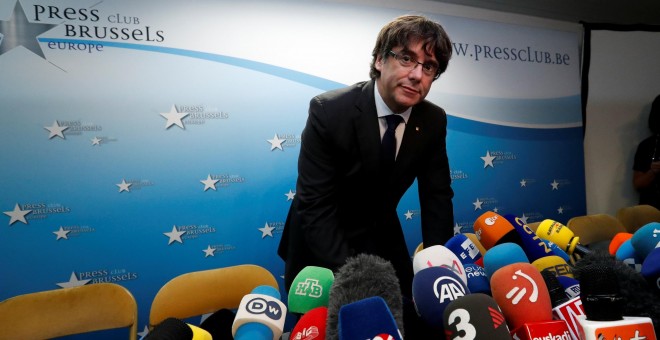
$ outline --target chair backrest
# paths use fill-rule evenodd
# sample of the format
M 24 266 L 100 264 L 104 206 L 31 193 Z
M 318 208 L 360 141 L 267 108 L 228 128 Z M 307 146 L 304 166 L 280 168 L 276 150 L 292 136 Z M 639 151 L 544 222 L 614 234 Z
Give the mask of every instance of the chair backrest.
M 617 233 L 626 232 L 626 230 L 622 223 L 615 217 L 608 214 L 590 214 L 592 215 L 577 216 L 570 219 L 569 220 L 566 225 L 575 235 L 580 237 L 579 242 L 584 245 L 588 245 L 595 242 L 611 240 Z
M 637 205 L 633 206 L 625 207 L 619 209 L 616 216 L 621 222 L 629 233 L 633 233 L 643 226 L 651 222 L 660 222 L 660 210 L 650 205 Z
M 112 283 L 98 283 L 74 287 L 36 292 L 12 297 L 0 302 L 0 333 L 2 338 L 11 339 L 45 339 L 90 332 L 128 327 L 128 339 L 133 340 L 137 339 L 137 303 L 133 296 L 127 289 L 120 285 Z
M 252 291 L 256 286 L 268 285 L 278 289 L 279 287 L 275 278 L 267 269 L 256 265 L 245 264 L 241 265 L 182 274 L 172 279 L 160 288 L 152 302 L 149 319 L 149 325 L 150 329 L 170 317 L 184 319 L 217 311 L 221 309 L 235 309 L 239 307 L 241 299 Z

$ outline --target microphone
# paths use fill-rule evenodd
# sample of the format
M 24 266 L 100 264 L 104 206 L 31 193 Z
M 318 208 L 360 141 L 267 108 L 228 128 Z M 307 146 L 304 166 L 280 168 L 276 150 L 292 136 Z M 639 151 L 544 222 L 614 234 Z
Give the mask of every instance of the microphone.
M 585 312 L 585 316 L 578 316 L 580 337 L 582 340 L 611 339 L 619 338 L 624 339 L 656 339 L 652 320 L 647 317 L 623 317 L 625 301 L 621 295 L 616 274 L 612 266 L 591 264 L 581 268 L 580 282 L 581 292 L 581 298 Z
M 314 308 L 323 306 L 327 308 L 330 289 L 334 281 L 334 274 L 330 269 L 314 266 L 306 266 L 295 277 L 290 287 L 288 295 L 288 307 L 290 312 L 303 314 Z
M 572 269 L 564 259 L 556 255 L 551 255 L 540 258 L 532 262 L 532 265 L 536 267 L 541 273 L 545 272 L 549 272 L 557 276 L 566 276 L 572 278 L 574 278 Z
M 476 262 L 483 257 L 479 249 L 471 239 L 467 236 L 463 234 L 456 234 L 447 241 L 444 246 L 446 247 L 456 255 L 457 255 L 463 265 L 472 264 Z
M 616 252 L 615 257 L 618 260 L 626 264 L 639 273 L 641 270 L 643 260 L 644 262 L 644 258 L 636 252 L 632 244 L 631 240 L 626 240 L 628 241 L 623 242 Z
M 514 263 L 506 266 L 499 269 L 492 275 L 490 280 L 493 297 L 502 310 L 508 324 L 509 328 L 514 330 L 526 323 L 547 321 L 552 319 L 552 310 L 548 289 L 539 271 L 532 265 L 528 263 Z
M 153 328 L 144 338 L 146 340 L 210 340 L 212 339 L 210 334 L 201 328 L 188 324 L 181 320 L 176 318 L 171 317 L 164 320 Z
M 321 306 L 310 310 L 303 315 L 298 321 L 290 333 L 290 340 L 310 340 L 314 339 L 319 340 L 324 340 L 326 337 L 326 329 L 327 307 Z
M 647 256 L 642 265 L 641 271 L 641 275 L 649 282 L 650 286 L 655 289 L 656 293 L 660 293 L 660 248 L 656 248 Z
M 446 339 L 451 340 L 473 339 L 474 340 L 511 340 L 511 339 L 505 318 L 500 308 L 492 297 L 481 293 L 473 293 L 464 296 L 453 301 L 448 304 L 443 313 L 443 323 Z
M 477 237 L 486 250 L 488 250 L 498 244 L 509 242 L 521 245 L 522 243 L 520 236 L 511 223 L 499 214 L 488 210 L 476 219 L 473 225 L 474 230 Z
M 639 316 L 650 317 L 653 321 L 656 327 L 660 326 L 660 297 L 641 274 L 623 262 L 613 258 L 605 251 L 593 251 L 577 262 L 574 267 L 574 277 L 580 281 L 580 289 L 583 290 L 583 280 L 603 280 L 603 277 L 594 277 L 593 273 L 588 271 L 584 272 L 585 267 L 593 265 L 612 268 L 616 275 L 614 284 L 619 287 L 618 292 L 624 300 L 621 314 L 625 316 Z M 581 297 L 586 310 L 587 303 L 584 299 L 585 292 L 581 290 Z
M 653 249 L 660 246 L 660 222 L 652 222 L 645 225 L 633 233 L 631 240 L 632 245 L 634 248 L 636 253 L 640 255 L 642 259 L 646 258 L 650 254 Z
M 486 253 L 487 250 L 485 248 L 481 243 L 477 237 L 476 234 L 472 233 L 461 233 L 464 235 L 468 237 L 479 250 L 482 256 Z
M 232 325 L 235 318 L 235 313 L 231 310 L 224 308 L 215 312 L 208 317 L 201 323 L 199 327 L 207 331 L 213 338 L 218 339 L 232 339 Z
M 508 214 L 503 216 L 515 229 L 519 235 L 521 240 L 521 246 L 530 262 L 536 261 L 536 260 L 547 256 L 556 255 L 550 245 L 545 242 L 530 228 L 519 218 L 514 215 Z
M 571 262 L 571 257 L 562 249 L 558 247 L 555 243 L 548 240 L 542 239 L 541 239 L 552 251 L 555 255 L 562 257 L 567 263 Z
M 540 237 L 556 243 L 561 248 L 566 251 L 568 255 L 573 255 L 574 251 L 578 255 L 583 255 L 590 252 L 589 249 L 579 244 L 579 237 L 574 235 L 574 233 L 567 227 L 559 222 L 548 219 L 546 219 L 540 223 L 535 233 Z
M 385 300 L 396 322 L 399 329 L 403 329 L 403 298 L 398 280 L 394 268 L 390 262 L 376 255 L 362 253 L 350 258 L 335 272 L 335 280 L 331 287 L 328 304 L 326 334 L 327 339 L 338 339 L 338 316 L 340 308 L 344 305 L 374 296 L 380 296 Z
M 623 243 L 628 240 L 632 237 L 632 233 L 622 232 L 620 232 L 615 235 L 610 242 L 610 244 L 608 248 L 609 254 L 614 256 L 621 245 Z
M 571 278 L 564 276 L 558 276 L 557 279 L 561 285 L 564 290 L 564 292 L 569 299 L 580 296 L 580 292 L 579 281 L 573 278 Z
M 548 289 L 551 301 L 553 319 L 565 321 L 571 336 L 572 340 L 579 340 L 579 321 L 577 317 L 579 315 L 585 315 L 579 296 L 575 297 L 569 299 L 565 293 L 563 288 L 557 276 L 550 272 L 542 272 L 542 275 Z
M 287 311 L 287 307 L 280 300 L 280 295 L 278 290 L 270 286 L 263 285 L 254 288 L 250 294 L 245 295 L 242 299 L 238 308 L 236 314 L 232 327 L 232 334 L 235 340 L 253 340 L 270 339 L 277 340 L 282 335 Z
M 443 317 L 443 312 L 449 303 L 462 297 L 470 293 L 470 292 L 463 280 L 453 271 L 444 267 L 428 267 L 417 272 L 413 278 L 412 289 L 412 294 L 416 309 L 422 320 L 432 328 L 441 332 L 443 325 L 441 321 Z
M 489 279 L 484 268 L 476 264 L 472 263 L 473 264 L 466 264 L 464 268 L 467 276 L 467 284 L 468 290 L 472 293 L 481 293 L 491 295 L 491 292 Z
M 386 334 L 396 340 L 402 340 L 402 336 L 395 320 L 384 299 L 378 296 L 374 296 L 347 304 L 340 308 L 338 325 L 339 335 L 339 340 L 371 339 L 376 336 Z
M 490 277 L 499 269 L 505 266 L 515 263 L 530 263 L 522 248 L 518 244 L 506 242 L 495 246 L 487 251 L 484 257 L 484 266 L 486 274 Z
M 445 246 L 439 245 L 435 245 L 424 249 L 423 249 L 413 256 L 413 270 L 414 274 L 418 273 L 421 270 L 429 267 L 438 266 L 447 268 L 453 271 L 462 279 L 465 284 L 467 284 L 467 278 L 464 267 L 458 256 Z

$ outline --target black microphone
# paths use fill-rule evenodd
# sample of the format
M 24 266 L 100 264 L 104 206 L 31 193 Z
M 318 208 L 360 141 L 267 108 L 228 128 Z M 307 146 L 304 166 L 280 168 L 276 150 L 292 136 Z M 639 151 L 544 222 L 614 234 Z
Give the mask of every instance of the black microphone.
M 376 296 L 380 296 L 386 303 L 395 320 L 399 330 L 403 330 L 403 300 L 398 279 L 394 268 L 390 262 L 378 256 L 369 254 L 359 254 L 347 259 L 344 265 L 336 271 L 334 281 L 331 287 L 328 303 L 326 334 L 326 339 L 331 340 L 339 339 L 338 328 L 338 322 L 339 312 L 342 306 L 368 298 Z
M 231 310 L 224 308 L 215 312 L 208 317 L 201 323 L 199 327 L 207 331 L 211 335 L 213 339 L 233 339 L 232 332 L 232 327 L 235 317 L 235 313 Z

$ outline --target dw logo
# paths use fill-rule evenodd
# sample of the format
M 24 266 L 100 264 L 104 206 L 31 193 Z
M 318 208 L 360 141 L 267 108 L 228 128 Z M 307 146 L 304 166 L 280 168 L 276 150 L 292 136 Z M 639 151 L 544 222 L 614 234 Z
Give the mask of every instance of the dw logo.
M 279 320 L 282 316 L 282 311 L 279 305 L 274 301 L 268 301 L 263 298 L 257 297 L 248 302 L 246 305 L 246 309 L 248 313 L 255 314 L 264 314 L 271 319 L 275 320 Z

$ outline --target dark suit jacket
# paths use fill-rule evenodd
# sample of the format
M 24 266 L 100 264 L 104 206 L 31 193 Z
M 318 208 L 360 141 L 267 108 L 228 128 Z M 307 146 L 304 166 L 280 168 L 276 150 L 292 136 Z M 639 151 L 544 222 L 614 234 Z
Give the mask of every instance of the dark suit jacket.
M 396 270 L 404 296 L 410 297 L 413 272 L 410 255 L 396 210 L 399 201 L 417 177 L 421 212 L 422 237 L 425 246 L 444 244 L 453 234 L 453 213 L 451 181 L 445 141 L 447 120 L 444 110 L 426 100 L 413 107 L 393 170 L 386 171 L 380 167 L 380 134 L 374 96 L 375 82 L 371 80 L 319 95 L 310 101 L 309 116 L 303 132 L 298 165 L 298 177 L 295 196 L 288 214 L 278 252 L 285 261 L 285 285 L 287 290 L 300 270 L 310 265 L 328 268 L 334 271 L 344 263 L 347 257 L 360 253 L 370 253 L 391 261 Z

